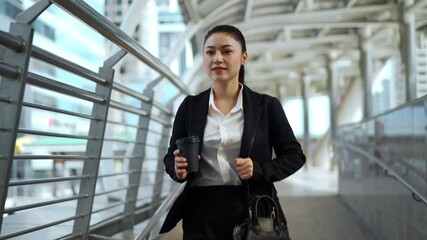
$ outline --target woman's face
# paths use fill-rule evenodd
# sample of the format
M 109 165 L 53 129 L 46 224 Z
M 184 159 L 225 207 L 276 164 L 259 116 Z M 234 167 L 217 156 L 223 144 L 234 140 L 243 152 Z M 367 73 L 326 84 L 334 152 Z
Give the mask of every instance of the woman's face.
M 213 34 L 206 39 L 204 46 L 204 63 L 205 69 L 210 78 L 215 82 L 219 82 L 238 81 L 238 76 L 241 65 L 245 64 L 248 56 L 246 52 L 242 53 L 242 49 L 240 43 L 232 37 L 225 33 L 219 32 Z

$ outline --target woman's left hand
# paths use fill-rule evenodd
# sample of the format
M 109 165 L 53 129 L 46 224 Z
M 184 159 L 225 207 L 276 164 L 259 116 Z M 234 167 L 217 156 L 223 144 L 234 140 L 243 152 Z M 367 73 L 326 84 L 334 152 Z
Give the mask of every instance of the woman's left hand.
M 253 161 L 249 158 L 236 158 L 234 161 L 236 165 L 236 170 L 241 180 L 246 180 L 250 179 L 253 175 Z

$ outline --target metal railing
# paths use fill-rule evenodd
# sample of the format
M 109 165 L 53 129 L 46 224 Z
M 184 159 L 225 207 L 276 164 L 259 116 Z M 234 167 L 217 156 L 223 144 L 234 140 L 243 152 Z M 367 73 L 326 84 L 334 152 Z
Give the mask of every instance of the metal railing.
M 339 141 L 336 140 L 332 143 L 339 148 L 342 148 L 358 154 L 378 165 L 387 175 L 394 178 L 409 190 L 413 194 L 414 199 L 427 205 L 427 193 L 425 190 L 427 186 L 425 180 L 427 176 L 427 169 L 419 166 L 427 166 L 427 152 L 425 148 L 425 141 L 427 134 L 425 122 L 427 118 L 427 95 L 402 105 L 396 108 L 357 123 L 341 126 L 338 130 L 338 137 Z
M 386 163 L 377 157 L 376 157 L 372 154 L 371 154 L 364 149 L 360 147 L 348 144 L 344 144 L 340 142 L 334 142 L 334 145 L 340 148 L 344 148 L 363 156 L 364 157 L 371 161 L 375 162 L 387 175 L 394 178 L 401 184 L 410 191 L 413 197 L 416 201 L 424 203 L 425 206 L 427 206 L 427 198 L 419 191 L 397 171 Z
M 189 94 L 177 76 L 133 39 L 83 1 L 79 0 L 41 0 L 17 16 L 16 23 L 11 23 L 10 32 L 0 31 L 0 44 L 5 48 L 0 54 L 0 156 L 0 209 L 3 214 L 0 219 L 0 239 L 9 239 L 25 235 L 61 239 L 95 239 L 101 236 L 108 238 L 123 231 L 130 230 L 138 223 L 151 217 L 168 194 L 174 189 L 165 177 L 161 160 L 170 133 L 172 114 L 171 108 L 156 101 L 154 87 L 161 81 L 166 80 L 183 94 Z M 118 51 L 106 60 L 97 73 L 75 62 L 70 61 L 33 44 L 33 33 L 32 22 L 53 3 L 88 25 L 118 47 Z M 160 76 L 151 81 L 141 93 L 115 80 L 113 67 L 127 54 L 133 55 Z M 57 118 L 73 118 L 88 130 L 77 132 L 64 132 L 55 128 L 41 129 L 35 124 L 25 124 L 26 113 L 42 112 Z M 76 75 L 94 85 L 93 89 L 70 84 L 68 79 L 57 80 L 50 76 L 32 72 L 28 67 L 33 59 Z M 59 98 L 67 96 L 81 101 L 90 112 L 78 112 L 44 102 L 36 102 L 30 96 L 36 87 Z M 40 175 L 32 167 L 36 162 L 42 165 L 51 164 L 51 169 Z M 23 227 L 12 224 L 20 219 L 31 222 Z M 125 98 L 131 98 L 139 102 L 139 107 L 127 102 Z M 122 136 L 113 133 L 118 127 L 126 135 Z M 135 122 L 122 122 L 130 114 Z M 36 216 L 41 214 L 49 217 L 38 221 Z M 22 146 L 18 146 L 21 139 L 30 139 Z M 75 171 L 68 174 L 63 169 Z M 17 152 L 16 147 L 24 148 Z
M 334 152 L 339 164 L 339 195 L 353 211 L 372 231 L 380 239 L 390 239 L 396 236 L 403 236 L 408 232 L 407 237 L 413 239 L 422 239 L 426 237 L 425 227 L 427 223 L 426 213 L 427 209 L 427 153 L 426 144 L 427 130 L 426 126 L 427 118 L 427 95 L 404 104 L 396 108 L 356 123 L 340 126 L 337 130 L 337 136 L 334 142 L 336 147 Z M 405 222 L 398 220 L 406 218 Z
M 151 232 L 155 227 L 158 223 L 160 219 L 164 216 L 171 207 L 173 203 L 180 193 L 181 193 L 185 186 L 185 184 L 183 184 L 179 187 L 174 189 L 163 202 L 161 206 L 158 209 L 153 215 L 149 221 L 146 228 L 134 239 L 137 240 L 145 240 L 150 239 L 151 235 Z

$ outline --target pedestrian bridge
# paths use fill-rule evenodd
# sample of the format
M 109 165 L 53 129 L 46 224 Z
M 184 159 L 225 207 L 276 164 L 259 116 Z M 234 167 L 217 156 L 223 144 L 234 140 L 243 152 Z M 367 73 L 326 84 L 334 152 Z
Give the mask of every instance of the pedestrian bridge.
M 159 237 L 158 231 L 166 212 L 185 185 L 173 182 L 165 173 L 162 160 L 168 144 L 172 123 L 177 106 L 186 95 L 196 93 L 211 86 L 202 68 L 201 42 L 207 29 L 217 24 L 234 24 L 246 35 L 250 61 L 247 66 L 247 84 L 255 90 L 275 96 L 285 104 L 287 99 L 300 99 L 299 104 L 284 109 L 289 117 L 302 116 L 300 141 L 308 158 L 306 166 L 294 175 L 276 184 L 289 225 L 291 238 L 295 240 L 346 239 L 427 239 L 427 73 L 426 1 L 344 0 L 230 0 L 178 0 L 186 28 L 164 57 L 156 57 L 151 46 L 145 45 L 137 33 L 151 29 L 141 29 L 139 18 L 151 1 L 123 1 L 128 7 L 121 24 L 117 25 L 95 9 L 92 1 L 74 0 L 57 0 L 21 1 L 5 0 L 0 5 L 2 28 L 0 32 L 0 208 L 0 239 L 181 239 L 179 226 L 170 233 Z M 53 21 L 50 14 L 56 11 L 64 13 L 64 28 L 74 35 L 77 24 L 82 24 L 99 37 L 86 45 L 92 48 L 107 46 L 107 56 L 99 62 L 90 59 L 80 62 L 63 54 L 64 49 L 50 48 L 47 39 L 35 39 L 35 32 L 44 31 L 48 37 L 51 29 L 40 23 Z M 328 130 L 320 136 L 310 134 L 311 126 L 323 114 L 328 116 Z M 328 97 L 328 112 L 309 113 L 314 110 L 309 100 L 320 95 Z M 190 48 L 192 54 L 182 54 Z M 182 64 L 190 58 L 191 64 Z

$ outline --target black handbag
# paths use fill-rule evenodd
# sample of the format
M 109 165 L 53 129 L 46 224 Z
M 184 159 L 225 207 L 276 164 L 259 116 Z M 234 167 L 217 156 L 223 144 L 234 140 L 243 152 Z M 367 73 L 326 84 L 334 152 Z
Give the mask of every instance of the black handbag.
M 255 240 L 259 239 L 266 240 L 290 240 L 288 230 L 286 225 L 280 219 L 277 205 L 274 199 L 267 195 L 258 195 L 249 200 L 248 213 L 248 217 L 245 223 L 235 226 L 233 230 L 233 240 Z
M 233 228 L 233 240 L 290 240 L 287 225 L 281 221 L 278 208 L 274 198 L 267 195 L 257 195 L 248 201 L 248 216 L 245 222 Z M 251 152 L 255 138 L 256 130 L 253 134 L 249 149 L 249 153 Z M 249 199 L 251 195 L 249 187 L 249 182 L 246 182 L 247 192 L 247 198 Z M 274 196 L 273 191 L 272 192 L 272 196 Z

